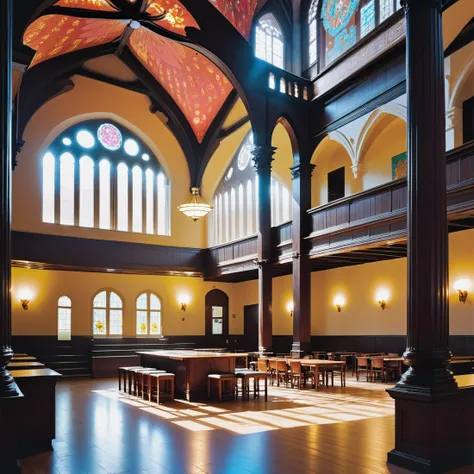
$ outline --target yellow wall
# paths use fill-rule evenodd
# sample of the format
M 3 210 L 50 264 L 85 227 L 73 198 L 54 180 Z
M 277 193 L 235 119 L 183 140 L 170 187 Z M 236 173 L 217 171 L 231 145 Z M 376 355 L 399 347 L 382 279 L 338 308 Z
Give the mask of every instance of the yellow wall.
M 362 177 L 362 190 L 366 190 L 371 188 L 392 181 L 392 157 L 397 155 L 406 151 L 406 123 L 398 118 L 393 120 L 393 115 L 391 122 L 380 130 L 376 127 L 374 131 L 374 138 L 363 150 L 360 158 L 363 164 Z
M 21 231 L 109 240 L 131 241 L 143 243 L 189 247 L 205 247 L 205 220 L 195 223 L 176 210 L 178 205 L 190 199 L 189 188 L 190 184 L 188 166 L 182 150 L 177 140 L 164 123 L 156 116 L 149 112 L 150 100 L 143 95 L 79 76 L 73 76 L 75 86 L 73 90 L 48 102 L 33 117 L 26 128 L 24 136 L 25 144 L 21 153 L 18 157 L 19 164 L 13 175 L 13 229 Z M 58 134 L 75 123 L 92 118 L 107 118 L 115 120 L 136 133 L 155 153 L 166 172 L 171 183 L 171 237 L 111 231 L 48 224 L 42 223 L 41 172 L 41 157 Z
M 272 174 L 277 179 L 291 192 L 292 186 L 292 182 L 290 168 L 293 164 L 293 153 L 290 138 L 282 124 L 277 124 L 273 132 L 271 145 L 277 148 L 274 155 L 274 160 L 272 163 Z
M 227 293 L 229 297 L 229 330 L 231 334 L 241 332 L 242 322 L 242 308 L 236 308 L 236 299 L 232 293 L 234 285 L 206 282 L 199 278 L 185 277 L 128 275 L 38 270 L 12 268 L 13 285 L 12 296 L 12 334 L 17 335 L 57 335 L 57 302 L 59 297 L 65 295 L 72 299 L 72 335 L 92 335 L 92 300 L 98 291 L 105 288 L 113 289 L 121 296 L 124 304 L 124 336 L 136 336 L 135 303 L 137 296 L 146 290 L 154 291 L 162 300 L 162 326 L 164 335 L 205 335 L 205 294 L 215 287 Z M 20 302 L 20 294 L 25 288 L 32 292 L 32 298 L 28 311 L 23 311 Z M 181 311 L 179 295 L 183 293 L 189 294 L 190 300 L 186 312 Z M 233 312 L 238 317 L 232 318 Z M 184 315 L 185 321 L 180 320 Z

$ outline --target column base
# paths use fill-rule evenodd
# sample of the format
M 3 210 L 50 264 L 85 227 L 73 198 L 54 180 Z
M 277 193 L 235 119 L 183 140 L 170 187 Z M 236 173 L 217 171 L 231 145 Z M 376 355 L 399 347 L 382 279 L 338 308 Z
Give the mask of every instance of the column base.
M 302 358 L 306 355 L 311 355 L 312 353 L 312 349 L 311 342 L 304 343 L 300 342 L 293 342 L 291 350 L 291 354 L 292 356 L 296 356 Z
M 395 401 L 395 449 L 388 453 L 387 462 L 416 472 L 432 474 L 444 472 L 474 463 L 474 453 L 472 448 L 474 440 L 474 430 L 472 430 L 472 421 L 474 417 L 474 386 L 459 389 L 454 392 L 436 395 L 422 394 L 396 387 L 387 391 Z

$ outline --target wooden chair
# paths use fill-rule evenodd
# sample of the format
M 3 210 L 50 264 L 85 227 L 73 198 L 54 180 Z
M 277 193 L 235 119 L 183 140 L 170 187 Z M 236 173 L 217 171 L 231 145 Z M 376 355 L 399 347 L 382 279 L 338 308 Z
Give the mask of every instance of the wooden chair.
M 149 373 L 149 381 L 150 385 L 149 392 L 149 401 L 153 400 L 152 399 L 153 393 L 153 389 L 156 385 L 156 398 L 157 404 L 160 404 L 162 399 L 165 398 L 172 400 L 174 400 L 174 383 L 175 375 L 170 373 Z
M 334 387 L 334 381 L 335 377 L 340 377 L 341 387 L 346 387 L 346 366 L 338 365 L 328 365 L 324 367 L 324 371 L 326 378 L 326 386 L 329 386 L 329 374 L 331 377 L 331 386 Z
M 381 382 L 385 380 L 385 370 L 384 357 L 372 357 L 371 360 L 371 373 L 370 377 L 373 382 L 375 382 L 377 378 L 377 374 L 378 376 L 379 374 Z
M 257 362 L 257 370 L 261 372 L 267 372 L 268 370 L 268 360 L 259 358 Z
M 366 376 L 368 382 L 369 380 L 370 366 L 369 359 L 368 357 L 362 356 L 357 356 L 356 359 L 356 377 L 357 381 L 359 381 L 360 373 L 366 371 Z
M 385 361 L 385 367 L 386 377 L 385 381 L 388 382 L 388 379 L 391 378 L 395 380 L 401 377 L 402 373 L 402 364 L 398 361 Z M 395 355 L 391 357 L 400 357 L 397 355 Z
M 270 359 L 268 362 L 268 367 L 270 378 L 270 382 L 272 386 L 274 383 L 274 379 L 276 375 L 277 365 L 277 361 L 273 359 Z
M 293 389 L 296 382 L 296 384 L 298 389 L 301 389 L 304 384 L 305 380 L 305 376 L 303 371 L 302 369 L 301 362 L 295 361 L 291 361 L 290 359 L 289 363 L 290 369 L 290 380 L 291 386 Z
M 140 373 L 141 377 L 141 387 L 142 399 L 146 399 L 145 398 L 146 395 L 149 399 L 149 395 L 151 390 L 151 383 L 150 378 L 151 374 L 168 373 L 164 370 L 154 370 L 152 371 L 148 371 L 142 372 Z
M 219 402 L 222 402 L 224 396 L 231 394 L 234 401 L 236 397 L 236 378 L 235 374 L 229 373 L 222 374 L 208 374 L 208 397 L 210 400 L 212 393 L 212 382 L 216 381 Z M 231 386 L 231 390 L 226 390 L 226 384 Z
M 285 359 L 283 360 L 277 360 L 276 363 L 276 370 L 277 386 L 280 386 L 280 380 L 281 380 L 287 385 L 289 380 L 289 376 L 287 364 Z

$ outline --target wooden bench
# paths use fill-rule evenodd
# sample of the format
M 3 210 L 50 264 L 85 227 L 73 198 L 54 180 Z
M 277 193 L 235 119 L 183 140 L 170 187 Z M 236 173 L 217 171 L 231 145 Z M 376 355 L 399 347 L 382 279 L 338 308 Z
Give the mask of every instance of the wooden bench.
M 212 392 L 212 382 L 216 381 L 217 383 L 218 399 L 221 403 L 225 394 L 224 391 L 226 387 L 226 383 L 230 383 L 232 388 L 232 392 L 233 400 L 235 400 L 236 396 L 236 378 L 235 374 L 229 373 L 225 373 L 221 374 L 208 374 L 208 398 L 211 398 Z

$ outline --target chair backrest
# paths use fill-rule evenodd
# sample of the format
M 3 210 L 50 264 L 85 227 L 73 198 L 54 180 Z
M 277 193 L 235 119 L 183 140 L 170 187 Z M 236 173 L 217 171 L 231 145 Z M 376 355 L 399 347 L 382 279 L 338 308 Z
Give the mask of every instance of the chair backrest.
M 307 359 L 311 359 L 314 357 L 310 355 L 306 355 L 302 358 Z
M 379 369 L 383 368 L 384 364 L 384 358 L 382 357 L 372 357 L 371 360 L 372 368 L 375 369 Z
M 277 367 L 277 361 L 275 360 L 270 359 L 269 362 L 269 368 L 272 369 L 276 369 Z
M 257 361 L 257 365 L 258 371 L 265 372 L 266 372 L 268 367 L 267 365 L 267 361 L 265 360 L 260 359 Z
M 388 353 L 388 356 L 386 357 L 399 357 L 399 354 L 397 353 Z
M 368 358 L 366 357 L 357 357 L 357 367 L 366 368 L 368 367 Z
M 336 360 L 335 355 L 332 353 L 328 353 L 327 356 L 328 356 L 328 360 Z
M 278 360 L 277 363 L 277 370 L 280 371 L 287 371 L 287 367 L 286 360 L 282 359 L 284 360 Z
M 294 361 L 290 361 L 289 363 L 291 372 L 293 374 L 301 374 L 302 370 L 301 369 L 301 362 Z

